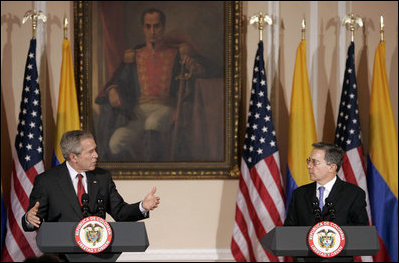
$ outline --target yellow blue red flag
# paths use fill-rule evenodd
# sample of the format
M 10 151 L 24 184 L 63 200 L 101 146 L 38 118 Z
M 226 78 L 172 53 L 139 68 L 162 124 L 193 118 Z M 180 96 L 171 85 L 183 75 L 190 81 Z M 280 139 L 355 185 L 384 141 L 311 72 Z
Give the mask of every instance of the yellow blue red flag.
M 312 144 L 316 142 L 317 140 L 313 110 L 306 64 L 306 41 L 302 40 L 297 49 L 292 91 L 291 100 L 291 104 L 289 122 L 289 134 L 288 159 L 286 193 L 286 209 L 288 208 L 291 198 L 293 190 L 300 186 L 311 182 L 309 178 L 306 162 L 305 160 L 309 155 L 312 149 Z
M 369 143 L 369 151 L 367 163 L 367 178 L 371 207 L 372 220 L 377 230 L 380 240 L 380 251 L 374 258 L 375 261 L 389 261 L 398 262 L 398 137 L 393 115 L 390 99 L 388 82 L 385 64 L 385 42 L 380 42 L 376 50 L 374 64 L 371 96 L 370 101 L 370 120 Z
M 72 59 L 70 48 L 70 44 L 68 39 L 63 39 L 63 50 L 61 72 L 59 94 L 58 106 L 57 115 L 57 123 L 54 150 L 52 161 L 52 166 L 56 166 L 64 161 L 60 146 L 61 137 L 67 131 L 80 129 L 80 123 L 78 106 Z

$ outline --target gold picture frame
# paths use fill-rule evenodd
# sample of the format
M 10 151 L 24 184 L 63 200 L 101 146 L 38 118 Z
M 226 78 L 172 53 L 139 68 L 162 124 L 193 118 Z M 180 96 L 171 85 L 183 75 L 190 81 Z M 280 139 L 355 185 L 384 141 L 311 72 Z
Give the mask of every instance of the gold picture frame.
M 74 1 L 74 40 L 76 81 L 78 92 L 79 109 L 82 129 L 91 131 L 95 136 L 100 156 L 98 166 L 111 171 L 114 179 L 216 179 L 239 178 L 239 125 L 242 85 L 241 73 L 242 17 L 242 7 L 240 1 L 214 2 L 180 2 L 168 1 L 118 2 Z M 98 102 L 105 92 L 109 91 L 105 84 L 115 75 L 119 65 L 129 63 L 129 47 L 136 45 L 140 34 L 137 31 L 143 28 L 139 23 L 139 13 L 153 5 L 166 14 L 167 24 L 175 27 L 185 25 L 186 38 L 197 42 L 196 50 L 203 51 L 210 66 L 204 67 L 209 74 L 204 77 L 192 78 L 193 82 L 178 82 L 193 85 L 186 88 L 191 92 L 190 98 L 181 102 L 188 108 L 179 108 L 186 116 L 181 117 L 178 109 L 174 113 L 174 130 L 170 132 L 171 141 L 165 140 L 165 145 L 171 146 L 162 148 L 163 159 L 142 161 L 140 154 L 119 159 L 111 154 L 108 149 L 110 137 L 115 131 L 114 126 L 105 121 L 105 105 Z M 110 51 L 108 44 L 110 39 L 115 40 L 113 48 L 119 51 L 119 60 Z M 172 30 L 174 36 L 179 34 Z M 119 44 L 126 41 L 125 46 Z M 145 149 L 137 148 L 138 152 Z M 179 117 L 182 121 L 177 124 Z M 122 30 L 119 24 L 124 25 Z M 110 121 L 115 121 L 111 116 Z

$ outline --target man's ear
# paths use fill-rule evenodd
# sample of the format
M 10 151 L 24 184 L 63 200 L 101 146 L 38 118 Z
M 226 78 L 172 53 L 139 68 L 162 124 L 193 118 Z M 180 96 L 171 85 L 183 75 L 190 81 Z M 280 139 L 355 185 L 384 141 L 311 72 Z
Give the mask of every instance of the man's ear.
M 69 156 L 69 161 L 72 162 L 76 162 L 77 158 L 77 155 L 73 153 L 70 153 Z
M 337 173 L 338 172 L 337 169 L 338 168 L 337 164 L 333 164 L 335 163 L 329 165 L 329 170 L 330 168 L 332 173 L 333 172 Z

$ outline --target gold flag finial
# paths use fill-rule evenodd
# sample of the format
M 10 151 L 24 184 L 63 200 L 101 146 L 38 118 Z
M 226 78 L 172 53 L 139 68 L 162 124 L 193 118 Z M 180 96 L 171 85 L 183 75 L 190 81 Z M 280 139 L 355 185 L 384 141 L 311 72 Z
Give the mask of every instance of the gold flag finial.
M 258 14 L 254 14 L 256 15 L 251 16 L 249 23 L 252 24 L 258 23 L 259 36 L 259 40 L 262 41 L 263 39 L 263 28 L 264 22 L 265 22 L 270 25 L 272 25 L 272 20 L 270 16 L 266 14 L 265 15 L 261 12 Z
M 352 13 L 345 16 L 342 21 L 342 25 L 347 27 L 346 28 L 351 32 L 351 40 L 353 43 L 354 39 L 354 31 L 359 27 L 363 27 L 363 21 L 361 17 Z
M 301 23 L 301 28 L 302 38 L 300 39 L 304 40 L 306 39 L 305 35 L 306 31 L 306 23 L 305 18 L 304 18 Z
M 383 16 L 380 16 L 380 42 L 384 42 L 384 21 Z
M 69 38 L 67 36 L 68 24 L 69 24 L 68 20 L 66 16 L 64 16 L 63 30 L 64 34 L 64 39 L 65 39 Z
M 37 25 L 38 20 L 42 20 L 45 23 L 47 20 L 47 18 L 42 11 L 30 10 L 28 10 L 25 14 L 22 20 L 23 25 L 28 19 L 32 19 L 32 38 L 34 38 L 36 37 L 36 33 Z

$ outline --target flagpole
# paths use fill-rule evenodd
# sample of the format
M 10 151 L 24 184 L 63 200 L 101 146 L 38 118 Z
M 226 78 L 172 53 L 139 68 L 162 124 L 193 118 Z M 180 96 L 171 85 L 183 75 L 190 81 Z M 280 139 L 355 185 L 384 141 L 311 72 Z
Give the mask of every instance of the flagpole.
M 67 18 L 65 17 L 67 16 L 64 16 L 64 20 L 62 21 L 64 21 L 63 25 L 63 29 L 64 39 L 68 39 L 67 35 L 68 25 L 69 23 Z
M 301 41 L 306 40 L 305 34 L 306 32 L 306 23 L 305 19 L 303 19 L 301 25 L 301 37 L 302 35 L 301 40 L 303 40 Z
M 384 23 L 383 16 L 380 16 L 380 42 L 384 42 Z
M 263 32 L 264 26 L 263 26 L 265 22 L 269 25 L 272 25 L 272 18 L 268 15 L 261 12 L 259 12 L 259 13 L 252 16 L 251 17 L 249 23 L 252 24 L 258 24 L 259 36 L 259 41 L 263 41 Z
M 354 31 L 359 27 L 363 27 L 363 21 L 361 17 L 355 14 L 352 13 L 345 16 L 342 21 L 342 26 L 346 26 L 346 29 L 350 31 L 351 33 L 351 42 L 354 42 Z
M 32 20 L 32 38 L 36 38 L 37 24 L 38 20 L 42 20 L 44 24 L 47 20 L 47 18 L 41 10 L 38 11 L 34 10 L 28 10 L 25 14 L 22 20 L 22 22 L 24 25 L 26 21 L 27 22 L 28 18 Z

